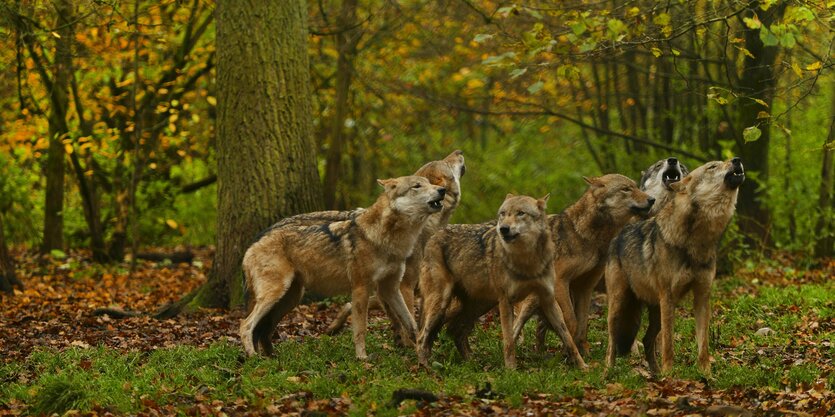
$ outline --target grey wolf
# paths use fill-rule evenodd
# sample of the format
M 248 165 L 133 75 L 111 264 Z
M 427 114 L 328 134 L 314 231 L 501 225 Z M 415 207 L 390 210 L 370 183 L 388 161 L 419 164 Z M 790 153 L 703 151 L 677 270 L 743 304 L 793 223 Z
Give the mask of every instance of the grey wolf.
M 440 212 L 430 215 L 423 228 L 411 256 L 407 259 L 405 271 L 400 284 L 400 291 L 411 314 L 414 318 L 415 298 L 416 288 L 418 284 L 420 263 L 423 257 L 423 249 L 426 243 L 433 234 L 448 224 L 450 218 L 460 203 L 461 192 L 460 181 L 466 170 L 463 152 L 457 149 L 443 159 L 427 163 L 417 170 L 413 175 L 425 177 L 434 185 L 442 186 L 447 190 L 445 194 L 443 208 Z M 335 333 L 342 328 L 351 312 L 351 303 L 345 303 L 339 314 L 326 331 L 329 335 Z M 352 216 L 351 212 L 330 212 L 340 216 Z M 376 298 L 372 298 L 370 306 L 377 305 Z M 400 335 L 399 330 L 395 328 L 395 336 Z M 397 342 L 403 343 L 398 337 Z
M 616 356 L 628 353 L 640 326 L 642 309 L 645 305 L 649 311 L 649 325 L 643 340 L 647 362 L 652 372 L 657 373 L 656 350 L 657 336 L 660 331 L 662 365 L 660 370 L 667 372 L 673 368 L 673 329 L 675 306 L 688 293 L 692 291 L 698 353 L 698 367 L 705 375 L 710 373 L 707 332 L 710 318 L 710 293 L 716 269 L 717 245 L 734 212 L 739 188 L 745 178 L 743 166 L 739 157 L 724 161 L 713 161 L 699 167 L 680 181 L 670 185 L 676 192 L 671 201 L 662 208 L 655 217 L 629 225 L 611 242 L 605 273 L 608 298 L 608 346 L 606 360 L 607 368 L 613 366 Z
M 412 253 L 422 230 L 430 215 L 441 211 L 446 190 L 430 183 L 425 177 L 409 176 L 377 181 L 384 189 L 374 204 L 359 213 L 353 219 L 332 222 L 325 220 L 309 225 L 296 225 L 291 221 L 269 228 L 246 252 L 243 259 L 246 292 L 250 301 L 248 315 L 241 323 L 240 334 L 245 352 L 249 355 L 256 354 L 256 343 L 264 355 L 272 353 L 271 337 L 277 323 L 288 311 L 297 305 L 306 289 L 325 296 L 350 293 L 353 303 L 353 338 L 357 359 L 367 359 L 365 342 L 368 298 L 371 292 L 376 291 L 392 321 L 398 321 L 411 342 L 414 341 L 416 326 L 399 291 L 399 286 L 406 260 Z M 314 218 L 316 213 L 302 217 Z
M 681 163 L 674 157 L 658 160 L 645 171 L 643 171 L 639 182 L 639 188 L 657 200 L 650 211 L 649 216 L 654 216 L 667 202 L 675 194 L 671 186 L 674 183 L 679 181 L 689 172 L 685 165 Z
M 446 324 L 458 350 L 466 360 L 470 355 L 471 350 L 467 339 L 477 319 L 498 304 L 502 333 L 504 365 L 509 368 L 516 368 L 515 342 L 512 337 L 513 303 L 529 295 L 536 297 L 542 306 L 543 313 L 569 349 L 571 362 L 580 367 L 586 366 L 579 354 L 554 298 L 554 266 L 555 246 L 547 223 L 546 204 L 548 196 L 539 199 L 508 194 L 498 212 L 498 219 L 495 224 L 449 225 L 431 237 L 425 248 L 419 283 L 423 299 L 421 329 L 416 346 L 418 361 L 426 367 L 433 343 L 442 326 Z M 453 298 L 457 304 L 455 310 L 448 308 Z
M 547 222 L 554 241 L 556 254 L 554 260 L 555 280 L 554 293 L 565 318 L 565 322 L 583 356 L 588 354 L 587 332 L 589 312 L 594 289 L 602 277 L 610 241 L 629 222 L 634 220 L 635 216 L 646 216 L 656 200 L 640 190 L 633 180 L 618 174 L 608 174 L 600 177 L 584 178 L 589 186 L 585 193 L 574 203 L 558 214 L 549 216 Z M 514 325 L 514 337 L 518 337 L 525 323 L 537 310 L 537 299 L 530 297 L 517 306 L 519 315 Z M 544 346 L 545 325 L 540 321 L 537 331 L 537 346 L 540 350 Z

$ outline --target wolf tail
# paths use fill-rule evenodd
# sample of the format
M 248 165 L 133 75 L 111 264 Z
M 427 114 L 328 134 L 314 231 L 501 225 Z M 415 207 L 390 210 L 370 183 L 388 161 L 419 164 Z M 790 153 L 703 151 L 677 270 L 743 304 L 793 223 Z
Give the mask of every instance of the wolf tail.
M 643 304 L 629 288 L 625 293 L 621 303 L 616 307 L 618 308 L 613 325 L 614 340 L 616 349 L 616 355 L 621 356 L 625 355 L 630 352 L 635 340 L 641 324 L 641 316 Z

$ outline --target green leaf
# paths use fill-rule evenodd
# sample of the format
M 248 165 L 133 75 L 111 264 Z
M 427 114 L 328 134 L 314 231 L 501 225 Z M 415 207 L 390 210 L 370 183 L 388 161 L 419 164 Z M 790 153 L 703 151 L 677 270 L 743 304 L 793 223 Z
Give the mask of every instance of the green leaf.
M 537 82 L 531 85 L 527 88 L 527 91 L 532 94 L 534 94 L 540 91 L 544 85 L 545 84 L 541 81 L 537 81 Z
M 609 19 L 607 22 L 607 26 L 613 38 L 627 31 L 627 27 L 621 20 L 617 19 Z
M 477 43 L 481 43 L 494 37 L 494 35 L 492 34 L 478 34 L 474 37 L 473 41 Z
M 515 79 L 524 74 L 527 72 L 527 68 L 518 68 L 510 72 L 511 79 Z
M 657 58 L 661 56 L 663 54 L 661 49 L 657 48 L 658 47 L 654 47 L 652 48 L 651 49 L 651 53 Z
M 751 29 L 759 29 L 762 25 L 761 21 L 759 20 L 757 15 L 756 14 L 751 17 L 752 18 L 745 17 L 744 16 L 743 21 L 748 28 Z
M 759 139 L 762 133 L 760 129 L 756 126 L 751 126 L 744 129 L 743 134 L 743 138 L 746 143 L 755 141 Z
M 775 46 L 779 44 L 778 38 L 766 27 L 762 26 L 760 29 L 760 38 L 764 46 Z
M 659 26 L 665 26 L 669 24 L 671 20 L 670 15 L 666 13 L 662 13 L 657 15 L 653 18 L 653 23 L 654 23 Z
M 788 6 L 785 13 L 785 17 L 786 21 L 800 22 L 802 21 L 809 22 L 814 20 L 815 16 L 813 12 L 808 8 L 804 6 Z
M 66 253 L 59 249 L 51 249 L 50 254 L 53 258 L 58 259 L 64 259 L 67 257 Z
M 586 24 L 583 22 L 578 22 L 571 24 L 571 28 L 573 33 L 578 36 L 586 32 L 587 28 Z

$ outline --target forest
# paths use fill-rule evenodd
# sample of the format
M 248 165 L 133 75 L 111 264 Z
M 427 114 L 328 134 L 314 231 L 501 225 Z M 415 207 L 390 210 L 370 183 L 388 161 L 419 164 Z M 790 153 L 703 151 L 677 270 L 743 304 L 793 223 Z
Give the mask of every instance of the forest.
M 252 4 L 223 0 L 1 0 L 0 5 L 0 295 L 0 415 L 88 415 L 443 414 L 758 415 L 828 415 L 835 406 L 835 283 L 835 2 L 819 0 L 611 0 L 293 0 Z M 567 365 L 559 338 L 549 334 L 546 352 L 533 349 L 533 321 L 518 344 L 519 370 L 504 370 L 498 312 L 480 319 L 472 337 L 473 357 L 464 361 L 443 334 L 429 369 L 419 368 L 414 351 L 395 344 L 384 312 L 371 312 L 367 362 L 353 358 L 350 331 L 323 335 L 350 294 L 331 298 L 310 293 L 277 326 L 274 357 L 245 358 L 238 327 L 245 315 L 242 256 L 264 228 L 299 213 L 369 207 L 383 190 L 377 180 L 407 175 L 460 149 L 467 164 L 452 224 L 493 223 L 507 193 L 549 197 L 547 213 L 558 214 L 587 192 L 587 179 L 616 172 L 637 181 L 656 161 L 676 158 L 691 171 L 708 162 L 740 158 L 746 172 L 733 217 L 718 244 L 709 336 L 714 374 L 703 375 L 696 364 L 696 328 L 689 299 L 678 306 L 674 371 L 651 375 L 636 355 L 605 371 L 607 295 L 598 291 L 590 309 L 588 372 Z M 396 394 L 404 389 L 423 393 L 405 401 Z

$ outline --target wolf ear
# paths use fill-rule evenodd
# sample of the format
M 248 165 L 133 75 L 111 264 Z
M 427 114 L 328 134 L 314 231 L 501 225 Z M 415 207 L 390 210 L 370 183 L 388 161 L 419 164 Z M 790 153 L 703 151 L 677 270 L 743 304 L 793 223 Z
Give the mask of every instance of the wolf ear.
M 397 184 L 397 179 L 377 179 L 378 184 L 386 189 L 394 188 Z
M 584 181 L 590 185 L 598 187 L 601 187 L 605 185 L 600 181 L 599 177 L 589 177 L 583 176 Z
M 508 193 L 505 198 L 506 200 L 510 198 L 515 196 L 514 194 L 510 193 Z
M 547 202 L 550 197 L 550 192 L 543 197 L 537 200 L 537 205 L 540 210 L 545 211 L 545 210 L 547 206 Z

